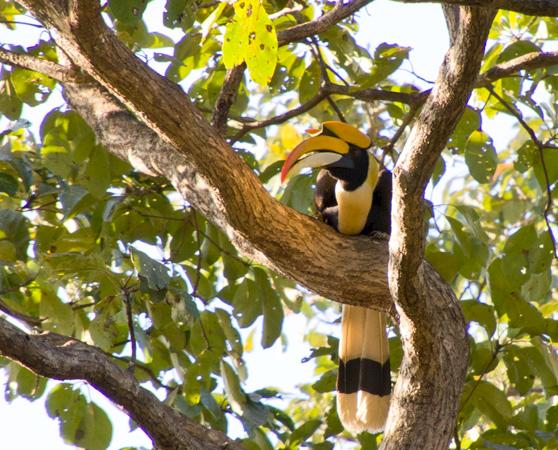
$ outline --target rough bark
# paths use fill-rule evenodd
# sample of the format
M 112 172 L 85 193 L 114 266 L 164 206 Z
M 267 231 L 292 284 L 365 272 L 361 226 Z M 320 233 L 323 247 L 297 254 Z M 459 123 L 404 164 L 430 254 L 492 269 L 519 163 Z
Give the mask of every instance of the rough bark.
M 155 395 L 146 389 L 142 388 L 131 373 L 115 364 L 110 356 L 98 349 L 71 338 L 54 333 L 46 333 L 39 335 L 28 335 L 4 319 L 0 318 L 0 347 L 2 355 L 18 361 L 31 370 L 43 376 L 60 380 L 85 380 L 118 405 L 134 420 L 139 423 L 148 436 L 162 449 L 218 450 L 223 449 L 240 450 L 244 447 L 229 438 L 221 432 L 209 429 L 191 420 L 179 412 L 159 401 Z
M 482 8 L 461 7 L 457 15 L 460 19 L 452 31 L 452 44 L 440 69 L 436 83 L 415 124 L 394 170 L 394 187 L 392 207 L 392 233 L 390 241 L 389 285 L 400 319 L 400 330 L 404 355 L 393 397 L 382 449 L 414 449 L 419 448 L 446 449 L 454 427 L 459 399 L 466 371 L 468 351 L 464 319 L 458 303 L 450 289 L 428 270 L 423 258 L 424 250 L 423 200 L 424 192 L 438 158 L 463 111 L 477 79 L 488 33 L 496 11 Z
M 558 16 L 558 0 L 394 0 L 403 3 L 442 3 L 450 5 L 475 6 L 512 11 L 529 15 L 555 17 Z

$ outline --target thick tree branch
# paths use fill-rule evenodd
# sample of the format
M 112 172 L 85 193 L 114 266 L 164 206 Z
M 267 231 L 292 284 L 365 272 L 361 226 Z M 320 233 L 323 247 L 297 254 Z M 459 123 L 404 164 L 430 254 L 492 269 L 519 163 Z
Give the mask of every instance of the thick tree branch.
M 435 85 L 411 131 L 410 135 L 393 172 L 394 186 L 392 209 L 392 234 L 390 240 L 389 285 L 400 316 L 400 329 L 404 351 L 404 357 L 395 390 L 382 449 L 403 449 L 420 448 L 443 449 L 447 448 L 452 432 L 467 364 L 467 344 L 464 320 L 456 298 L 448 287 L 426 274 L 427 266 L 423 258 L 424 240 L 423 205 L 424 191 L 438 158 L 464 109 L 477 79 L 486 41 L 495 10 L 461 7 L 459 15 L 459 22 L 449 50 L 442 65 Z M 439 328 L 432 322 L 440 321 L 446 325 Z
M 472 6 L 487 7 L 517 12 L 529 15 L 554 17 L 558 16 L 558 0 L 394 0 L 403 3 L 442 3 L 452 5 Z
M 170 145 L 165 145 L 147 128 L 139 127 L 133 134 L 129 129 L 108 127 L 98 119 L 114 118 L 121 123 L 130 119 L 108 95 L 102 96 L 94 86 L 89 92 L 83 85 L 76 89 L 73 101 L 79 96 L 82 103 L 95 110 L 88 116 L 86 111 L 80 110 L 96 131 L 110 141 L 111 148 L 119 151 L 144 171 L 160 174 L 170 179 L 178 190 L 193 206 L 227 233 L 232 242 L 246 255 L 279 271 L 319 293 L 341 302 L 372 305 L 387 311 L 390 305 L 385 276 L 386 256 L 385 243 L 363 238 L 344 239 L 327 227 L 280 204 L 270 196 L 244 162 L 204 120 L 181 89 L 144 65 L 108 30 L 97 14 L 91 12 L 84 2 L 74 2 L 69 22 L 46 0 L 25 0 L 25 4 L 45 21 L 60 31 L 57 42 L 76 65 L 82 67 L 123 101 L 129 108 Z M 339 278 L 325 276 L 344 254 L 352 263 L 339 273 Z M 138 142 L 146 142 L 137 150 Z M 308 265 L 310 259 L 316 264 Z
M 0 353 L 4 356 L 17 361 L 39 375 L 59 380 L 85 380 L 119 406 L 133 419 L 137 422 L 158 447 L 162 449 L 198 449 L 203 450 L 234 449 L 239 450 L 243 447 L 220 432 L 208 429 L 170 407 L 159 401 L 153 393 L 141 387 L 133 375 L 113 362 L 110 356 L 98 349 L 71 338 L 54 333 L 45 333 L 37 336 L 25 333 L 4 319 L 0 318 Z
M 241 160 L 236 163 L 238 157 L 227 146 L 225 156 L 206 155 L 208 159 L 213 158 L 214 171 L 203 177 L 186 155 L 161 140 L 155 133 L 132 116 L 107 92 L 93 82 L 87 85 L 65 84 L 65 94 L 71 105 L 91 125 L 100 141 L 114 154 L 129 161 L 137 170 L 167 177 L 175 182 L 177 189 L 189 203 L 224 230 L 233 243 L 249 258 L 273 268 L 299 282 L 315 292 L 341 302 L 374 306 L 388 311 L 391 302 L 387 286 L 387 242 L 361 238 L 346 238 L 332 231 L 330 227 L 290 209 L 273 200 L 262 187 L 260 182 Z M 331 267 L 337 267 L 339 259 L 347 259 L 347 263 L 332 276 Z

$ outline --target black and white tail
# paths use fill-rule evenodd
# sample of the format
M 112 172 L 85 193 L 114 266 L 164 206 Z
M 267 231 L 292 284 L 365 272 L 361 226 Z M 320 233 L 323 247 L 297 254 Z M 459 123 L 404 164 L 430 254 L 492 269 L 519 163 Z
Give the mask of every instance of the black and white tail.
M 339 346 L 339 353 L 340 363 L 337 384 L 337 411 L 343 426 L 348 430 L 356 433 L 364 431 L 377 432 L 383 429 L 388 415 L 391 389 L 389 351 L 384 313 L 361 307 L 344 305 L 342 317 L 342 331 Z

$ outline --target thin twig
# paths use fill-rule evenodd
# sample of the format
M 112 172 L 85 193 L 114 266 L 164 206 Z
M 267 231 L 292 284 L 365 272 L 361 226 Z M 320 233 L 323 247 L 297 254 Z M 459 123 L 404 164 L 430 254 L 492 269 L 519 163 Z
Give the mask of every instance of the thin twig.
M 195 210 L 192 209 L 192 215 L 190 219 L 195 229 L 198 247 L 198 255 L 196 267 L 196 274 L 195 279 L 193 283 L 191 295 L 194 297 L 199 298 L 205 303 L 207 303 L 206 301 L 197 295 L 197 292 L 201 276 L 202 255 L 201 244 L 201 235 L 197 219 Z
M 304 40 L 306 38 L 323 32 L 342 20 L 350 16 L 371 2 L 373 0 L 354 0 L 345 4 L 339 2 L 331 9 L 317 18 L 311 21 L 299 24 L 277 33 L 278 42 L 280 46 L 285 45 L 292 42 Z
M 527 123 L 523 118 L 521 112 L 507 102 L 503 97 L 498 94 L 490 83 L 485 83 L 483 86 L 516 118 L 522 127 L 527 133 L 537 148 L 545 180 L 547 199 L 543 214 L 549 236 L 552 242 L 554 258 L 558 258 L 558 254 L 556 240 L 551 225 L 549 215 L 551 211 L 553 202 L 552 194 L 548 172 L 544 158 L 544 145 L 538 138 L 535 132 Z
M 128 282 L 130 277 L 122 287 L 122 292 L 124 297 L 126 310 L 127 322 L 129 330 L 130 336 L 131 352 L 131 356 L 128 369 L 133 371 L 137 361 L 137 343 L 134 326 L 133 320 L 133 316 L 131 295 L 131 291 L 128 286 Z
M 479 377 L 475 381 L 475 383 L 471 390 L 461 405 L 461 411 L 471 398 L 477 388 L 480 384 L 486 374 L 487 374 L 490 367 L 494 362 L 498 356 L 501 351 L 507 344 L 502 344 L 498 341 L 496 341 L 495 348 L 491 358 L 484 367 Z
M 231 144 L 233 144 L 243 137 L 248 132 L 254 129 L 268 127 L 266 126 L 283 123 L 288 120 L 312 109 L 328 96 L 328 92 L 320 91 L 317 95 L 301 105 L 289 111 L 269 119 L 263 120 L 255 120 L 245 123 L 240 131 L 235 136 L 231 138 Z
M 19 21 L 9 20 L 0 20 L 0 24 L 15 25 L 21 25 L 44 29 L 44 26 L 40 25 L 42 24 L 37 24 Z
M 322 54 L 317 38 L 313 36 L 310 38 L 311 42 L 311 50 L 320 67 L 323 84 L 325 86 L 331 85 L 331 81 L 328 72 L 328 66 L 325 61 Z M 331 96 L 332 95 L 328 95 L 326 99 L 339 118 L 342 122 L 346 122 L 345 118 L 343 114 Z
M 385 156 L 389 153 L 393 163 L 396 163 L 396 158 L 394 153 L 394 149 L 395 145 L 404 132 L 405 128 L 412 122 L 421 106 L 422 105 L 416 104 L 411 106 L 410 110 L 404 118 L 401 124 L 386 146 L 384 148 L 381 161 L 381 165 L 385 167 Z
M 461 442 L 459 436 L 458 428 L 456 424 L 454 431 L 453 439 L 454 439 L 456 450 L 461 450 Z
M 165 389 L 169 391 L 175 389 L 175 388 L 167 385 L 160 381 L 150 367 L 143 362 L 139 361 L 135 361 L 133 364 L 134 369 L 139 369 L 145 372 L 150 378 L 153 383 L 160 387 Z M 128 363 L 129 367 L 132 366 L 130 357 L 114 355 L 111 355 L 114 359 Z
M 280 10 L 275 13 L 269 15 L 270 20 L 275 20 L 286 15 L 299 13 L 303 10 L 303 6 L 301 4 L 297 4 L 294 6 L 288 6 Z

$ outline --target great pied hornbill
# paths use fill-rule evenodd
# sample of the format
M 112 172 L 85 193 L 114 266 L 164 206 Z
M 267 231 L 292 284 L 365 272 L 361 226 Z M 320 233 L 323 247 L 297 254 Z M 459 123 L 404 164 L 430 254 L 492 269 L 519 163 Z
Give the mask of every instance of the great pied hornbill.
M 322 168 L 317 179 L 315 195 L 316 209 L 325 222 L 343 234 L 351 235 L 366 234 L 376 231 L 390 234 L 390 213 L 392 184 L 391 173 L 385 169 L 380 171 L 378 163 L 370 151 L 371 139 L 352 126 L 342 122 L 330 121 L 322 124 L 322 130 L 307 130 L 312 136 L 299 144 L 288 156 L 282 168 L 281 181 L 305 168 Z M 391 387 L 388 343 L 384 313 L 361 307 L 344 305 L 342 315 L 342 330 L 339 345 L 339 371 L 337 383 L 337 410 L 342 423 L 347 430 L 354 432 L 369 431 L 376 432 L 383 429 L 389 408 Z

